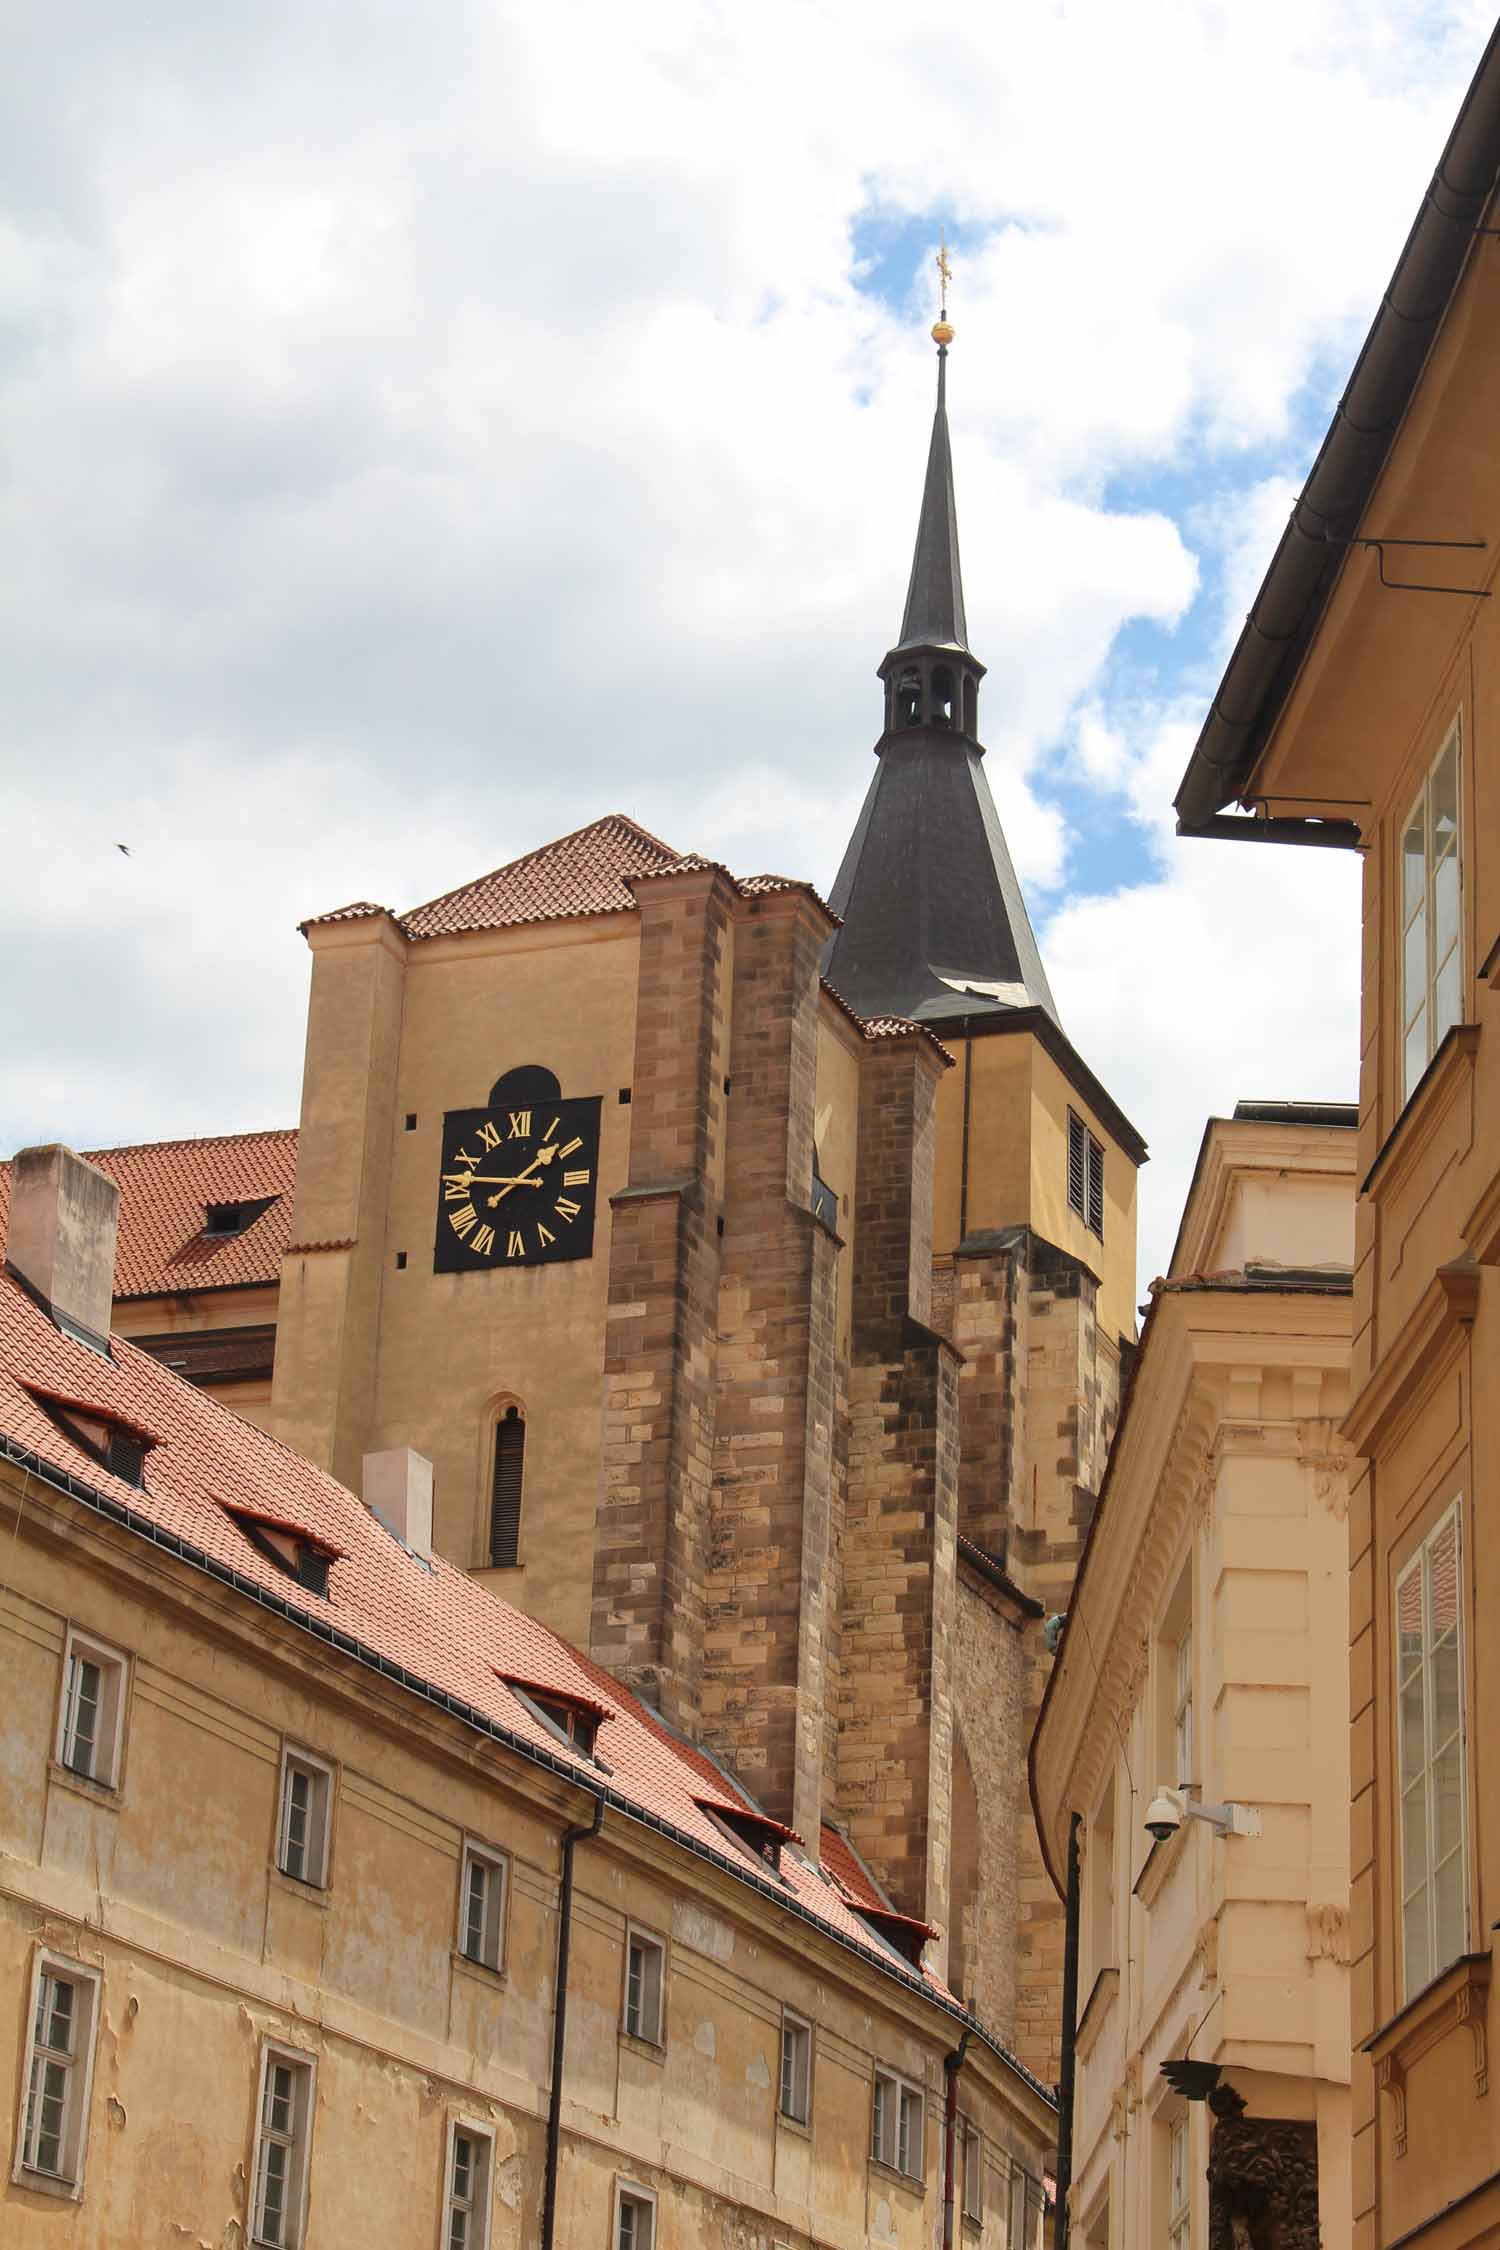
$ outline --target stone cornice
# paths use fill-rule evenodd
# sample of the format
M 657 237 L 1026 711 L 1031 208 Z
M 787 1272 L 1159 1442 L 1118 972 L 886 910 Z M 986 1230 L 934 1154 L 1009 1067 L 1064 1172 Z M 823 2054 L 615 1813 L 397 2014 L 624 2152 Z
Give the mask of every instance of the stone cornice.
M 1490 1182 L 1463 1223 L 1462 1234 L 1467 1247 L 1477 1262 L 1483 1265 L 1500 1265 L 1500 1169 L 1496 1170 Z
M 1472 1086 L 1480 1034 L 1477 1024 L 1459 1024 L 1450 1028 L 1417 1088 L 1389 1131 L 1359 1190 L 1378 1205 L 1397 1195 L 1413 1172 L 1460 1092 Z
M 1214 1265 L 1213 1246 L 1220 1236 L 1235 1188 L 1244 1181 L 1292 1175 L 1307 1178 L 1353 1179 L 1355 1168 L 1355 1136 L 1347 1127 L 1273 1124 L 1256 1120 L 1210 1119 L 1172 1254 L 1169 1271 L 1177 1276 L 1201 1272 Z
M 1445 1372 L 1477 1314 L 1480 1272 L 1470 1257 L 1440 1266 L 1391 1348 L 1378 1358 L 1370 1376 L 1346 1413 L 1341 1429 L 1350 1447 L 1361 1456 L 1374 1455 L 1405 1414 Z

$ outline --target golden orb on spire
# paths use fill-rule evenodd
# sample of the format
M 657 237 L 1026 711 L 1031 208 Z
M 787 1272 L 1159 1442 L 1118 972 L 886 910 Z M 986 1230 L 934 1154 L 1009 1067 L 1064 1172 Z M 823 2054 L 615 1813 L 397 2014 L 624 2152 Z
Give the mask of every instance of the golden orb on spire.
M 945 347 L 953 341 L 955 334 L 954 326 L 945 318 L 940 318 L 932 327 L 931 334 L 934 341 L 941 347 Z

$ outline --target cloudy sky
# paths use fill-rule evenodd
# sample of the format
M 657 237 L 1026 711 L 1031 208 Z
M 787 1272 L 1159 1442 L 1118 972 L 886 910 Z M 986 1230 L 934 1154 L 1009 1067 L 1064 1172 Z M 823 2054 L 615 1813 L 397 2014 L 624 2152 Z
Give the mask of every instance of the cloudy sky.
M 84 1146 L 295 1121 L 308 965 L 296 921 L 357 895 L 405 908 L 605 811 L 626 810 L 682 848 L 831 883 L 880 725 L 875 667 L 899 621 L 931 409 L 932 250 L 946 225 L 956 268 L 950 393 L 971 638 L 990 668 L 982 709 L 990 769 L 1069 1033 L 1153 1145 L 1143 1186 L 1142 1279 L 1163 1266 L 1205 1115 L 1244 1095 L 1353 1093 L 1357 868 L 1346 856 L 1176 843 L 1169 804 L 1218 672 L 1373 312 L 1491 25 L 1479 0 L 930 1 L 612 0 L 195 1 L 31 0 L 0 91 L 0 662 L 6 684 L 2 1146 L 59 1136 Z

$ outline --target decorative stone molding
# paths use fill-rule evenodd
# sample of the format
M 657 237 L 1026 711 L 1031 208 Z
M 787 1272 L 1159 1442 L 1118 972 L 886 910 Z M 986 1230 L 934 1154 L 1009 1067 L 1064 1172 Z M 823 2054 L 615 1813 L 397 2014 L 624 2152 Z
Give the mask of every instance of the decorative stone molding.
M 1477 1314 L 1480 1270 L 1470 1256 L 1440 1266 L 1394 1344 L 1380 1355 L 1370 1377 L 1344 1417 L 1342 1432 L 1355 1454 L 1372 1458 L 1382 1446 L 1406 1410 L 1442 1377 Z
M 1219 1970 L 1219 1918 L 1215 1915 L 1206 1919 L 1200 1928 L 1195 1941 L 1194 1956 L 1200 1980 L 1207 1984 L 1217 1983 Z
M 1495 1174 L 1464 1222 L 1461 1230 L 1465 1244 L 1478 1263 L 1485 1265 L 1500 1265 L 1500 1169 Z
M 1221 2088 L 1212 2099 L 1218 2109 L 1209 2156 L 1210 2250 L 1320 2250 L 1316 2125 L 1309 2122 L 1259 2119 L 1243 2114 L 1244 2105 L 1231 2089 Z
M 1415 1095 L 1405 1106 L 1380 1149 L 1359 1191 L 1379 1206 L 1399 1196 L 1403 1187 L 1411 1180 L 1423 1156 L 1455 1101 L 1466 1091 L 1471 1099 L 1480 1032 L 1476 1024 L 1457 1024 L 1449 1030 Z
M 1309 1903 L 1306 1909 L 1307 1934 L 1306 1941 L 1306 1958 L 1310 1960 L 1329 1959 L 1342 1965 L 1349 1964 L 1350 1952 L 1347 1908 L 1332 1902 L 1319 1904 Z
M 1102 2025 L 1111 2012 L 1119 1993 L 1121 1979 L 1118 1967 L 1108 1967 L 1099 1972 L 1077 2024 L 1075 2038 L 1078 2059 L 1086 2061 L 1097 2041 Z
M 1464 1955 L 1365 2044 L 1374 2061 L 1376 2087 L 1392 2097 L 1394 2157 L 1404 2157 L 1408 2147 L 1407 2074 L 1413 2065 L 1451 2031 L 1466 2025 L 1472 2037 L 1474 2087 L 1476 2099 L 1488 2092 L 1487 2035 L 1487 2007 L 1493 1957 L 1486 1953 Z

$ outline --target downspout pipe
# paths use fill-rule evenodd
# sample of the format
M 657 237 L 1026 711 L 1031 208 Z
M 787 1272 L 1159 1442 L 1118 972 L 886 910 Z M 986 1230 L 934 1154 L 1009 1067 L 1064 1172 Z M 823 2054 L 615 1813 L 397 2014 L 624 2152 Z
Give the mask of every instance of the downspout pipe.
M 945 2082 L 942 2250 L 952 2250 L 954 2238 L 957 2121 L 958 2107 L 957 2083 L 973 2033 L 966 2028 L 957 2047 L 945 2055 L 943 2063 Z
M 567 2009 L 575 1849 L 579 1842 L 596 1838 L 602 1827 L 605 1805 L 603 1796 L 597 1797 L 592 1822 L 567 1828 L 560 1841 L 562 1854 L 554 2003 L 550 2094 L 547 2127 L 544 2186 L 539 2240 L 540 2250 L 552 2250 L 555 2234 Z
M 1069 2238 L 1069 2197 L 1072 2180 L 1073 2136 L 1081 1890 L 1079 1834 L 1082 1816 L 1075 1810 L 1070 1815 L 1067 1861 L 1064 1965 L 1058 2094 L 1059 2124 L 1056 2200 L 1053 2241 L 1055 2250 L 1066 2250 Z

